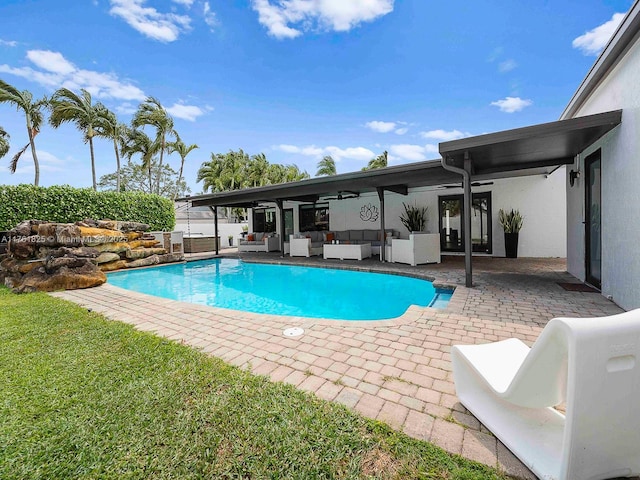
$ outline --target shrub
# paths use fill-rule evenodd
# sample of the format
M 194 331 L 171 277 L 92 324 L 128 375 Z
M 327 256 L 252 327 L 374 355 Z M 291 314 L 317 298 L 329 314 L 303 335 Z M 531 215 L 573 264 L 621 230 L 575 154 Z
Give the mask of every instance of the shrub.
M 24 184 L 15 186 L 0 185 L 0 230 L 10 230 L 23 220 L 36 219 L 64 223 L 72 223 L 86 218 L 141 222 L 149 224 L 151 230 L 172 230 L 175 225 L 175 214 L 173 202 L 157 195 L 138 192 L 96 192 L 88 188 L 75 188 L 67 185 L 47 187 L 38 187 Z

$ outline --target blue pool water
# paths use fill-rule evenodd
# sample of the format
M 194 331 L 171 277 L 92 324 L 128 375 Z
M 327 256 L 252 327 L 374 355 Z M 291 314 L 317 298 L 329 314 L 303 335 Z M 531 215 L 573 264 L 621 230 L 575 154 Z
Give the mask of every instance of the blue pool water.
M 132 271 L 115 272 L 108 275 L 108 282 L 119 287 L 170 299 L 251 312 L 291 316 L 353 320 L 373 320 L 394 318 L 403 314 L 410 305 L 446 307 L 452 292 L 435 289 L 431 282 L 414 278 L 392 275 L 332 269 L 248 263 L 235 259 L 213 259 Z

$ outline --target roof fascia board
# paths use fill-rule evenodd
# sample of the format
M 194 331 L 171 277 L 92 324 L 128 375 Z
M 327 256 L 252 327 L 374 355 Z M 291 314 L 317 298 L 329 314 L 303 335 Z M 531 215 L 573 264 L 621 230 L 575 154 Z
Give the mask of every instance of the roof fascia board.
M 631 47 L 637 41 L 640 36 L 640 0 L 636 0 L 600 55 L 587 74 L 574 94 L 560 117 L 561 120 L 573 117 L 613 69 L 622 59 Z
M 558 134 L 559 127 L 564 131 L 580 130 L 584 128 L 593 127 L 608 123 L 616 124 L 620 123 L 621 117 L 621 110 L 610 112 L 606 112 L 577 118 L 551 122 L 504 131 L 471 137 L 440 143 L 439 148 L 440 153 L 445 156 L 463 152 L 469 149 L 530 138 L 541 138 Z

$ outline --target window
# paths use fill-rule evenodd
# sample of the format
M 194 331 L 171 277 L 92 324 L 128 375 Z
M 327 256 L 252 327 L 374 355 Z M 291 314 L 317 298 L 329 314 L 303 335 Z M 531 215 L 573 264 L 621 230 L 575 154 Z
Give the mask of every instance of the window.
M 276 208 L 263 208 L 261 209 L 253 209 L 253 230 L 256 232 L 276 232 Z
M 300 205 L 299 210 L 299 231 L 303 232 L 306 231 L 329 231 L 329 204 L 314 204 L 312 205 Z

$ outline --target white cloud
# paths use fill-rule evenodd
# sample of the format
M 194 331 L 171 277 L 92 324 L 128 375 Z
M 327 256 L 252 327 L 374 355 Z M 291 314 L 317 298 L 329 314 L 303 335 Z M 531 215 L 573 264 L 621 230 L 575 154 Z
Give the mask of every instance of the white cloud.
M 41 172 L 60 172 L 65 170 L 69 162 L 66 162 L 58 158 L 54 155 L 44 150 L 37 149 L 37 153 L 38 161 Z M 35 169 L 30 149 L 27 149 L 20 159 L 16 170 L 15 175 L 34 175 Z
M 581 50 L 586 55 L 598 55 L 604 48 L 626 14 L 620 13 L 615 13 L 610 20 L 599 26 L 574 39 L 572 43 L 573 47 Z
M 211 11 L 210 5 L 208 1 L 204 2 L 203 10 L 203 14 L 205 23 L 212 29 L 217 26 L 218 23 L 215 12 Z
M 144 35 L 154 40 L 165 42 L 171 42 L 176 40 L 181 33 L 190 30 L 190 17 L 183 15 L 179 15 L 172 13 L 161 13 L 152 7 L 145 7 L 146 0 L 111 0 L 111 5 L 110 14 L 121 18 L 133 28 Z
M 25 78 L 52 89 L 63 87 L 76 91 L 83 88 L 98 98 L 110 98 L 129 101 L 134 100 L 142 101 L 147 97 L 141 89 L 130 83 L 121 80 L 114 74 L 81 69 L 77 67 L 60 53 L 40 50 L 31 50 L 27 52 L 27 57 L 39 70 L 29 67 L 15 68 L 5 64 L 0 65 L 0 71 Z
M 513 59 L 509 59 L 502 62 L 498 65 L 498 71 L 501 73 L 506 73 L 515 69 L 518 65 Z
M 16 41 L 11 41 L 0 39 L 0 45 L 12 47 L 16 47 L 18 44 L 18 42 Z
M 471 134 L 467 132 L 462 132 L 456 129 L 448 131 L 441 129 L 435 129 L 437 130 L 424 131 L 419 134 L 422 138 L 436 140 L 441 142 L 454 140 L 466 137 L 471 136 Z
M 173 116 L 179 118 L 192 122 L 205 113 L 200 107 L 175 103 L 171 107 L 167 107 L 165 110 Z
M 180 4 L 188 8 L 189 8 L 193 5 L 194 1 L 195 0 L 171 0 L 175 3 Z
M 497 101 L 491 102 L 491 106 L 496 106 L 502 111 L 508 113 L 512 113 L 520 111 L 524 109 L 524 108 L 533 104 L 532 100 L 526 99 L 522 99 L 519 97 L 509 97 L 509 96 Z
M 413 145 L 405 143 L 404 144 L 392 145 L 389 148 L 390 160 L 394 163 L 400 163 L 404 161 L 415 162 L 421 162 L 427 159 L 427 154 L 432 153 L 438 153 L 438 147 L 434 145 Z
M 55 52 L 43 50 L 31 50 L 27 52 L 27 58 L 38 67 L 47 71 L 50 72 L 62 75 L 67 75 L 77 70 L 74 65 L 63 57 L 59 52 Z
M 396 123 L 394 122 L 374 121 L 370 121 L 365 124 L 366 127 L 374 131 L 382 133 L 386 133 L 392 131 L 396 128 Z
M 259 22 L 267 28 L 269 34 L 279 39 L 299 37 L 304 31 L 316 29 L 342 32 L 350 30 L 363 22 L 372 21 L 393 11 L 394 0 L 279 0 L 276 5 L 272 5 L 270 0 L 252 0 L 252 7 L 259 15 Z
M 289 153 L 321 158 L 326 155 L 331 155 L 335 161 L 340 161 L 344 159 L 361 160 L 367 160 L 367 161 L 376 156 L 372 150 L 362 147 L 349 147 L 344 149 L 334 146 L 318 147 L 314 145 L 302 147 L 286 144 L 280 144 L 271 148 Z
M 407 133 L 409 129 L 406 127 L 402 127 L 404 128 L 400 128 L 396 129 L 394 133 L 398 134 L 399 135 L 403 135 Z

